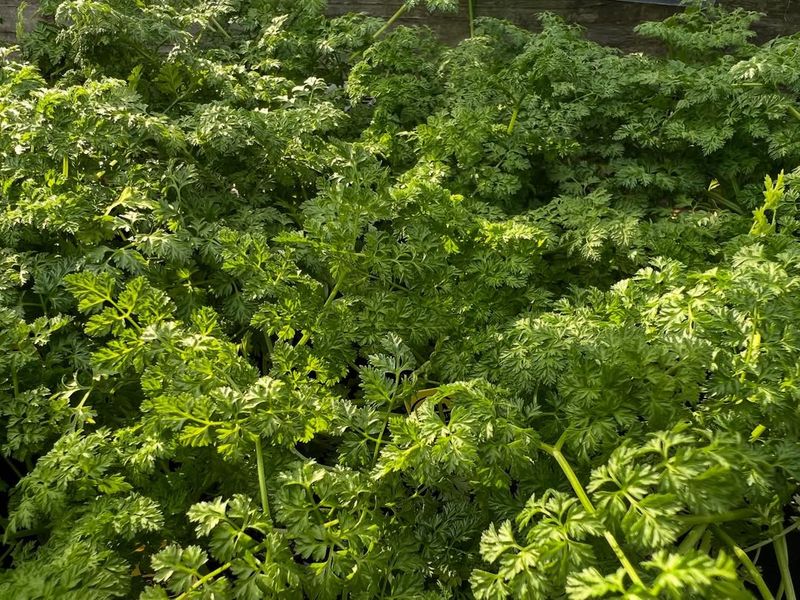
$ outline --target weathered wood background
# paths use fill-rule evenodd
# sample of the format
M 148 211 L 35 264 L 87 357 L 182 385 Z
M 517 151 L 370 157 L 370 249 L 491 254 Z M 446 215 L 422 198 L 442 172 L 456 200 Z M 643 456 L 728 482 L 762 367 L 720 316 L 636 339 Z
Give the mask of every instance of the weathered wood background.
M 669 6 L 620 0 L 473 0 L 476 16 L 487 16 L 508 19 L 521 26 L 535 30 L 538 24 L 537 15 L 544 11 L 551 11 L 585 27 L 589 38 L 597 41 L 632 50 L 648 45 L 633 33 L 633 28 L 643 21 L 664 19 L 682 8 L 675 6 Z M 762 39 L 791 34 L 800 31 L 800 0 L 717 0 L 721 4 L 762 12 L 766 15 L 756 29 Z M 462 7 L 458 14 L 429 14 L 419 8 L 411 13 L 400 22 L 425 24 L 436 30 L 447 41 L 454 42 L 468 35 L 467 0 L 461 0 Z M 390 16 L 401 4 L 401 0 L 329 0 L 329 11 L 332 15 L 355 11 L 362 11 L 378 16 Z
M 589 38 L 629 50 L 648 49 L 648 44 L 633 34 L 632 28 L 641 21 L 662 19 L 680 9 L 676 7 L 619 0 L 474 0 L 476 16 L 488 16 L 508 19 L 524 27 L 535 29 L 537 25 L 536 15 L 543 11 L 552 11 L 586 27 Z M 767 15 L 756 28 L 761 39 L 800 32 L 800 0 L 717 0 L 722 4 L 756 10 Z M 468 29 L 466 0 L 462 0 L 462 10 L 457 14 L 430 15 L 420 8 L 409 13 L 399 22 L 407 24 L 425 24 L 433 28 L 448 42 L 455 42 L 467 35 Z M 340 15 L 349 12 L 364 12 L 377 16 L 389 17 L 400 5 L 402 0 L 329 0 L 329 14 Z M 17 8 L 20 1 L 0 0 L 0 42 L 13 42 L 15 38 Z M 25 14 L 31 17 L 36 0 L 31 0 Z
M 679 11 L 680 7 L 610 0 L 473 0 L 475 17 L 483 16 L 507 19 L 522 27 L 535 30 L 538 26 L 537 14 L 547 11 L 562 15 L 568 20 L 586 27 L 588 37 L 597 41 L 630 49 L 635 49 L 646 44 L 634 34 L 633 27 L 642 21 L 663 19 Z M 430 26 L 447 42 L 456 42 L 468 35 L 467 0 L 461 0 L 462 6 L 457 14 L 431 14 L 422 9 L 416 9 L 399 21 L 406 24 L 424 24 Z M 402 3 L 397 0 L 329 0 L 329 13 L 341 14 L 351 11 L 361 11 L 380 16 L 390 16 Z

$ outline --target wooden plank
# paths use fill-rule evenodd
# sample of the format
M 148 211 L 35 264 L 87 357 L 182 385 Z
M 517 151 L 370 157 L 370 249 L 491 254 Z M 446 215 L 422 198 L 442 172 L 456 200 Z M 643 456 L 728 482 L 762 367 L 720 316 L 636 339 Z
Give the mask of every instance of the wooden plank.
M 0 22 L 0 39 L 4 40 L 12 40 L 15 38 L 16 24 L 16 15 L 19 2 L 15 2 L 7 0 L 0 0 L 0 18 L 3 22 Z
M 651 42 L 638 38 L 632 31 L 636 24 L 646 20 L 661 20 L 680 8 L 659 3 L 673 0 L 654 0 L 657 4 L 623 0 L 474 0 L 475 15 L 508 19 L 520 26 L 536 30 L 538 24 L 537 15 L 545 11 L 551 11 L 585 27 L 589 38 L 602 43 L 616 46 L 628 50 L 648 50 L 654 46 Z M 800 0 L 717 0 L 731 7 L 737 6 L 767 14 L 755 28 L 761 41 L 780 35 L 789 35 L 800 31 Z M 461 8 L 458 14 L 430 14 L 419 8 L 411 11 L 399 21 L 404 25 L 428 25 L 448 43 L 456 43 L 468 35 L 466 0 L 461 0 Z M 388 19 L 401 4 L 401 0 L 328 0 L 328 13 L 332 16 L 353 12 L 363 12 Z M 19 0 L 0 0 L 0 43 L 13 43 L 15 39 L 16 15 Z M 30 0 L 26 13 L 31 19 L 36 4 L 35 0 Z
M 552 12 L 586 28 L 588 37 L 596 41 L 630 50 L 643 50 L 653 45 L 649 41 L 636 37 L 632 29 L 642 21 L 663 19 L 675 13 L 680 7 L 620 2 L 616 0 L 505 0 L 501 1 L 475 0 L 474 9 L 477 17 L 490 17 L 509 20 L 522 27 L 534 30 L 538 29 L 538 15 L 543 12 Z M 456 43 L 468 35 L 467 6 L 466 0 L 462 0 L 459 14 L 430 14 L 419 8 L 406 14 L 399 22 L 406 25 L 423 24 L 432 27 L 447 43 Z M 351 12 L 364 12 L 376 16 L 389 17 L 402 3 L 397 0 L 329 0 L 329 13 L 334 16 Z
M 645 50 L 652 46 L 651 42 L 641 39 L 633 33 L 633 28 L 643 21 L 664 19 L 682 8 L 672 5 L 612 0 L 474 0 L 475 15 L 507 19 L 522 27 L 536 30 L 538 25 L 537 14 L 547 11 L 552 12 L 587 28 L 587 38 L 628 50 Z M 759 24 L 754 27 L 762 41 L 780 35 L 789 35 L 800 31 L 800 0 L 717 0 L 723 4 L 761 12 L 766 15 Z M 462 0 L 459 14 L 429 14 L 418 8 L 400 19 L 399 23 L 409 25 L 424 24 L 430 26 L 448 43 L 455 43 L 466 36 L 468 30 L 466 0 Z M 364 12 L 375 16 L 390 17 L 401 4 L 401 0 L 329 0 L 329 15 L 340 15 L 349 12 Z

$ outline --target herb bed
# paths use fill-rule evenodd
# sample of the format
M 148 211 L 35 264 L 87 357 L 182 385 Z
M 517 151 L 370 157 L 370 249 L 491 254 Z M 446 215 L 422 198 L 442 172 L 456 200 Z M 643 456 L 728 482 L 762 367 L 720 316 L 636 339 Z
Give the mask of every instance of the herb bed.
M 537 35 L 493 19 L 475 19 L 473 36 L 451 49 L 425 29 L 393 28 L 365 15 L 324 18 L 324 3 L 281 0 L 182 1 L 54 0 L 40 5 L 46 21 L 24 35 L 17 53 L 4 51 L 0 75 L 0 440 L 6 465 L 0 598 L 256 599 L 261 598 L 793 598 L 800 450 L 800 242 L 800 40 L 795 35 L 754 46 L 750 28 L 758 15 L 706 6 L 638 27 L 640 34 L 665 44 L 664 58 L 624 53 L 586 41 L 579 29 L 545 13 Z M 775 570 L 761 573 L 762 552 L 774 555 Z M 423 3 L 432 10 L 453 8 L 443 0 Z

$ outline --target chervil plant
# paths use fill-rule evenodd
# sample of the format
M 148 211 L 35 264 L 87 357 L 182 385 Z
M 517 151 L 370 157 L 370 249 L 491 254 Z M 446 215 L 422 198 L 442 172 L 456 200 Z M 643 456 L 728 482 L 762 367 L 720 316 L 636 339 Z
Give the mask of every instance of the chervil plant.
M 328 20 L 322 2 L 56 0 L 41 2 L 42 21 L 1 56 L 0 75 L 0 444 L 5 463 L 0 598 L 161 600 L 295 598 L 397 599 L 796 598 L 788 538 L 796 528 L 800 479 L 800 213 L 800 40 L 790 37 L 755 46 L 749 29 L 756 15 L 705 6 L 639 30 L 665 43 L 665 56 L 630 55 L 586 41 L 580 30 L 546 14 L 537 35 L 493 19 L 476 20 L 472 38 L 448 48 L 426 30 L 398 27 L 358 14 Z M 762 573 L 760 549 L 774 548 L 777 585 Z M 434 10 L 455 8 L 451 2 L 406 2 Z

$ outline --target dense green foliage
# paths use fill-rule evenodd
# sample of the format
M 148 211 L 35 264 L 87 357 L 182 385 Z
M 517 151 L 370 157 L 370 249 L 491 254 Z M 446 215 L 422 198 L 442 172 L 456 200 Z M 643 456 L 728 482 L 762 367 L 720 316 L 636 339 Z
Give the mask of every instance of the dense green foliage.
M 496 20 L 477 20 L 473 37 L 450 49 L 425 30 L 393 28 L 365 15 L 325 19 L 323 1 L 259 0 L 45 0 L 40 10 L 53 18 L 22 36 L 19 52 L 5 51 L 0 72 L 0 436 L 10 500 L 3 521 L 6 569 L 0 572 L 0 598 L 24 599 L 481 598 L 771 598 L 748 546 L 773 544 L 788 598 L 793 598 L 785 533 L 796 521 L 800 449 L 800 36 L 752 45 L 752 14 L 706 8 L 640 27 L 640 34 L 664 41 L 667 56 L 626 55 L 584 40 L 580 31 L 547 14 L 537 35 Z

